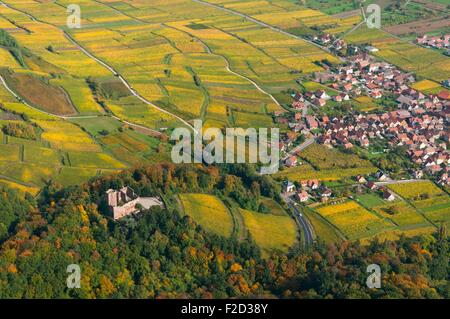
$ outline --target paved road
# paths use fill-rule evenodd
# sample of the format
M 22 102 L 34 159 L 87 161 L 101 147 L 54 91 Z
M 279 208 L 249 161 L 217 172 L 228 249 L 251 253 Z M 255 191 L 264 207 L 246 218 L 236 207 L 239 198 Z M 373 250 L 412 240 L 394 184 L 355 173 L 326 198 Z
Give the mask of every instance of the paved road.
M 175 118 L 197 133 L 193 126 L 186 121 L 180 117 L 168 111 L 157 106 L 143 97 L 135 90 L 132 87 L 120 73 L 116 71 L 113 67 L 93 55 L 87 50 L 71 36 L 65 31 L 60 29 L 55 25 L 51 23 L 38 19 L 32 15 L 24 11 L 11 6 L 7 4 L 0 0 L 0 4 L 10 9 L 17 11 L 29 17 L 32 21 L 46 24 L 56 28 L 60 30 L 69 41 L 73 44 L 86 55 L 100 64 L 110 71 L 114 75 L 120 79 L 122 83 L 126 86 L 130 93 L 136 97 L 144 103 L 158 110 Z M 79 117 L 57 116 L 63 118 L 86 118 L 85 116 Z M 8 88 L 9 91 L 14 94 L 14 96 L 23 102 L 12 90 Z M 125 123 L 131 124 L 137 126 L 141 126 L 139 125 L 127 122 Z M 142 126 L 140 127 L 147 129 L 152 130 L 148 128 Z M 50 115 L 56 116 L 58 115 L 46 113 Z M 31 107 L 30 105 L 25 103 L 26 105 Z M 1 83 L 4 85 L 7 83 Z M 94 116 L 88 116 L 91 117 L 96 117 Z
M 311 246 L 314 242 L 314 233 L 313 229 L 311 225 L 307 219 L 300 211 L 293 200 L 287 196 L 283 194 L 281 194 L 282 198 L 285 200 L 288 205 L 294 212 L 294 217 L 297 223 L 302 230 L 304 237 L 305 242 L 304 243 L 306 247 Z
M 127 88 L 130 92 L 133 95 L 144 103 L 158 110 L 159 111 L 169 115 L 175 118 L 190 128 L 197 133 L 194 127 L 189 123 L 180 117 L 168 111 L 157 106 L 139 94 L 127 81 L 124 77 L 111 66 L 93 55 L 88 51 L 79 43 L 71 36 L 65 31 L 63 31 L 66 38 L 71 42 L 86 55 L 100 64 L 110 71 L 114 76 L 118 77 L 121 81 Z
M 272 30 L 290 37 L 293 38 L 300 40 L 305 41 L 331 54 L 332 54 L 330 50 L 326 47 L 319 45 L 319 44 L 302 37 L 294 35 L 274 26 L 237 11 L 230 9 L 211 3 L 200 0 L 191 0 L 193 1 L 200 4 L 208 6 L 242 17 L 259 25 L 263 26 Z
M 64 119 L 86 119 L 100 117 L 105 115 L 95 115 L 75 116 L 64 116 L 51 113 L 45 111 L 34 107 L 27 102 L 15 93 L 7 84 L 3 77 L 0 74 L 0 84 L 4 86 L 6 90 L 12 94 L 16 99 L 25 105 L 35 110 L 50 116 L 53 116 Z
M 282 161 L 284 161 L 290 157 L 291 156 L 295 154 L 300 151 L 301 151 L 309 146 L 314 143 L 315 139 L 314 138 L 310 138 L 306 140 L 301 144 L 290 151 L 286 156 L 282 158 Z
M 396 184 L 411 183 L 415 182 L 422 181 L 421 179 L 410 179 L 406 180 L 390 180 L 382 182 L 375 182 L 374 184 L 379 186 L 388 185 Z
M 281 104 L 276 100 L 274 96 L 263 89 L 254 81 L 246 76 L 236 72 L 231 69 L 231 66 L 229 61 L 225 56 L 214 53 L 208 44 L 199 38 L 188 32 L 168 25 L 164 24 L 165 27 L 171 28 L 175 30 L 183 32 L 187 34 L 194 39 L 195 39 L 201 43 L 204 47 L 206 49 L 206 53 L 210 54 L 211 55 L 216 56 L 224 60 L 226 69 L 229 73 L 233 74 L 251 83 L 257 90 L 270 97 L 273 101 L 275 103 L 281 108 Z
M 86 119 L 103 117 L 109 115 L 96 115 L 74 116 L 64 116 L 51 113 L 45 111 L 34 107 L 24 100 L 13 91 L 7 84 L 3 77 L 0 74 L 0 84 L 3 85 L 6 89 L 8 91 L 19 101 L 30 108 L 47 115 L 56 117 L 67 120 L 74 119 Z M 115 119 L 131 126 L 136 127 L 149 131 L 153 135 L 162 135 L 162 133 L 144 126 L 129 122 L 121 119 L 114 115 L 110 116 Z

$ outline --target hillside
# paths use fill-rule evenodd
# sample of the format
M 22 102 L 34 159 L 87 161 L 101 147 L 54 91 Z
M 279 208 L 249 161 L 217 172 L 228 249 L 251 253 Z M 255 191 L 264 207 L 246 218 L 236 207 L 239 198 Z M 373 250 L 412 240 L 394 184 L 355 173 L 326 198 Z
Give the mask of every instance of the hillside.
M 68 0 L 0 0 L 0 298 L 67 298 L 212 299 L 245 298 L 328 299 L 449 298 L 450 165 L 450 0 L 81 0 L 74 4 Z M 368 265 L 380 266 L 382 288 L 368 289 Z M 67 288 L 68 269 L 74 266 L 82 269 L 80 289 Z
M 0 192 L 0 205 L 2 213 L 0 263 L 1 298 L 164 298 L 183 297 L 206 298 L 243 297 L 320 298 L 324 297 L 397 298 L 428 298 L 449 297 L 445 281 L 448 268 L 448 240 L 438 234 L 382 243 L 372 242 L 366 246 L 344 241 L 341 246 L 318 244 L 306 251 L 296 249 L 287 255 L 274 252 L 268 260 L 261 258 L 260 250 L 249 240 L 239 242 L 205 232 L 191 218 L 183 217 L 170 203 L 174 194 L 187 188 L 198 192 L 207 190 L 203 185 L 205 179 L 211 178 L 220 184 L 220 179 L 212 170 L 190 167 L 176 168 L 164 165 L 145 167 L 93 180 L 89 183 L 65 189 L 51 185 L 45 189 L 37 203 L 30 197 L 22 198 L 14 191 L 2 188 Z M 163 210 L 158 208 L 119 222 L 114 222 L 102 213 L 101 196 L 105 189 L 122 184 L 132 185 L 141 195 L 160 194 L 164 196 L 168 208 Z M 365 288 L 365 264 L 381 263 L 385 275 L 383 288 L 375 291 Z M 67 289 L 65 283 L 67 264 L 80 264 L 83 275 L 80 289 Z M 352 278 L 352 285 L 347 283 Z

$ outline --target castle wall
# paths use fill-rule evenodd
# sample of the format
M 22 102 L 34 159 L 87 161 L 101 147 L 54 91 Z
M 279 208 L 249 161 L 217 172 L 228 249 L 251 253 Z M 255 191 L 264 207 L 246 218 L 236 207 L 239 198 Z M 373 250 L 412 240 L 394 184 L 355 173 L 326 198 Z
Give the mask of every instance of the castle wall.
M 138 198 L 127 203 L 122 206 L 118 207 L 113 207 L 113 216 L 114 220 L 116 220 L 124 217 L 136 212 L 137 210 L 135 207 L 138 202 Z

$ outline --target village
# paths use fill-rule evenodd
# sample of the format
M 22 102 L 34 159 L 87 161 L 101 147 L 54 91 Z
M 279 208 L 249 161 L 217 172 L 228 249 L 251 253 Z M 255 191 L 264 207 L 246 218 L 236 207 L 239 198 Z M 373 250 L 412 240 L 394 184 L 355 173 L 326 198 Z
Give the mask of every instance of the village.
M 327 203 L 332 197 L 334 195 L 332 190 L 316 179 L 309 180 L 303 180 L 298 183 L 294 183 L 288 180 L 283 183 L 283 193 L 287 196 L 293 196 L 295 200 L 301 203 L 310 203 L 314 202 Z M 388 183 L 391 181 L 388 175 L 381 171 L 378 171 L 377 173 L 367 178 L 362 175 L 357 175 L 355 178 L 355 182 L 358 187 L 360 194 L 364 191 L 378 193 L 385 201 L 390 202 L 394 201 L 396 198 L 395 194 L 383 185 Z
M 293 101 L 291 107 L 294 112 L 278 115 L 276 121 L 287 124 L 289 132 L 285 134 L 280 146 L 285 153 L 284 164 L 286 168 L 302 165 L 297 141 L 299 135 L 310 138 L 316 143 L 330 147 L 350 151 L 355 148 L 361 148 L 367 151 L 375 144 L 385 145 L 383 153 L 399 147 L 405 150 L 405 155 L 415 166 L 404 179 L 421 179 L 426 177 L 434 180 L 442 186 L 450 184 L 449 152 L 447 146 L 450 141 L 450 132 L 447 125 L 450 120 L 450 93 L 446 90 L 427 95 L 410 87 L 416 80 L 413 74 L 403 72 L 389 63 L 376 61 L 369 53 L 377 48 L 363 48 L 358 54 L 348 56 L 344 64 L 334 68 L 328 67 L 325 72 L 318 72 L 313 75 L 313 81 L 322 85 L 324 89 L 292 93 Z M 391 107 L 372 112 L 356 112 L 352 109 L 340 115 L 325 115 L 321 110 L 329 104 L 351 104 L 352 100 L 361 96 L 369 97 L 373 100 L 384 98 Z M 296 188 L 292 182 L 285 182 L 284 189 L 286 193 L 296 192 L 297 201 L 304 203 L 312 199 L 325 202 L 332 196 L 332 191 L 316 180 L 304 180 Z M 355 183 L 364 185 L 369 190 L 378 192 L 387 202 L 396 199 L 385 187 L 376 184 L 390 179 L 387 173 L 380 171 L 373 176 L 354 176 Z M 334 39 L 315 39 L 319 43 L 329 43 Z M 344 47 L 345 43 L 339 43 L 339 47 Z M 442 83 L 445 87 L 449 80 Z
M 448 34 L 441 36 L 429 36 L 425 34 L 425 35 L 421 36 L 416 39 L 416 43 L 425 47 L 430 48 L 446 50 L 445 54 L 450 55 L 450 35 Z

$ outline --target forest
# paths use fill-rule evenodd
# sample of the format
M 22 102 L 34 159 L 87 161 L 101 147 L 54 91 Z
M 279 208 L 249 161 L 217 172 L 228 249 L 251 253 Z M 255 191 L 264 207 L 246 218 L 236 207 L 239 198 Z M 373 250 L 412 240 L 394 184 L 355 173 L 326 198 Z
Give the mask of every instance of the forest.
M 0 46 L 5 47 L 14 57 L 21 66 L 22 66 L 26 65 L 24 61 L 23 54 L 23 50 L 19 45 L 14 37 L 12 37 L 9 33 L 4 30 L 0 30 Z
M 82 185 L 65 188 L 54 182 L 48 183 L 37 198 L 21 195 L 10 189 L 0 187 L 0 298 L 231 298 L 238 297 L 291 298 L 450 298 L 448 275 L 448 238 L 444 227 L 434 234 L 383 242 L 373 241 L 364 245 L 358 242 L 344 242 L 340 245 L 317 243 L 310 248 L 294 247 L 288 254 L 274 253 L 267 258 L 262 258 L 260 250 L 251 239 L 239 242 L 208 233 L 187 216 L 182 216 L 173 202 L 174 195 L 185 191 L 232 196 L 242 207 L 256 207 L 258 194 L 278 200 L 279 187 L 270 177 L 259 175 L 248 165 L 206 167 L 193 165 L 158 164 L 138 167 L 115 174 L 94 178 Z M 104 192 L 110 188 L 118 188 L 125 185 L 130 186 L 141 196 L 160 195 L 166 204 L 166 209 L 155 207 L 134 217 L 114 221 L 105 214 Z M 366 288 L 367 264 L 380 264 L 382 273 L 382 286 L 379 290 Z M 66 284 L 67 268 L 71 264 L 78 264 L 81 269 L 81 289 L 69 289 Z

